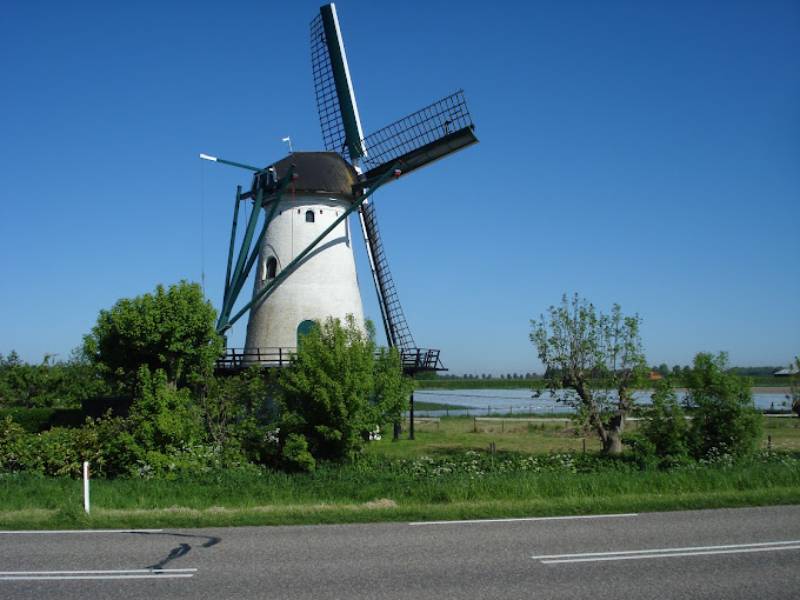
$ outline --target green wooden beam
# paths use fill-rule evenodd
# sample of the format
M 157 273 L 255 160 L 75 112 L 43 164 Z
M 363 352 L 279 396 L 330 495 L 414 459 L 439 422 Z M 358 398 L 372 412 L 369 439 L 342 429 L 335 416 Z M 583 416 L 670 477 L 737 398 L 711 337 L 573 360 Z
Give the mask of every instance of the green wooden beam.
M 237 259 L 231 280 L 231 284 L 228 289 L 228 293 L 223 299 L 223 304 L 218 323 L 218 329 L 222 326 L 224 326 L 231 311 L 234 300 L 232 291 L 236 286 L 244 265 L 246 257 L 249 253 L 249 251 L 257 223 L 264 191 L 259 187 L 257 194 L 242 242 Z
M 247 260 L 247 262 L 239 278 L 233 291 L 234 302 L 238 296 L 252 269 L 252 268 L 260 253 L 260 247 L 269 225 L 270 225 L 282 196 L 281 191 L 276 195 L 269 212 L 266 216 L 259 234 Z
M 224 297 L 227 297 L 230 284 L 230 279 L 232 266 L 232 262 L 235 243 L 235 239 L 238 221 L 238 216 L 241 197 L 241 186 L 237 186 L 235 201 L 234 212 L 232 224 L 231 234 L 225 281 L 225 290 Z
M 285 175 L 270 192 L 274 190 L 274 201 L 260 232 L 255 247 L 252 246 L 253 237 L 260 212 L 263 207 L 263 187 L 257 183 L 256 197 L 254 201 L 253 211 L 250 216 L 244 238 L 239 251 L 233 273 L 226 278 L 226 284 L 222 307 L 217 324 L 217 329 L 220 333 L 230 328 L 229 317 L 235 303 L 258 255 L 261 241 L 269 224 L 273 218 L 283 192 L 295 176 L 295 168 L 293 164 Z M 230 243 L 229 263 L 228 268 L 230 272 L 234 242 L 233 236 Z M 237 189 L 237 200 L 241 200 L 241 188 L 240 185 Z M 231 236 L 235 235 L 235 225 Z M 235 213 L 234 222 L 237 218 Z
M 359 208 L 367 198 L 392 177 L 398 175 L 394 166 L 380 176 L 368 190 L 352 203 L 350 207 L 316 238 L 310 244 L 282 269 L 280 273 L 256 294 L 232 317 L 217 327 L 218 333 L 222 334 L 244 315 L 251 307 L 259 303 L 292 273 L 323 239 L 353 212 Z

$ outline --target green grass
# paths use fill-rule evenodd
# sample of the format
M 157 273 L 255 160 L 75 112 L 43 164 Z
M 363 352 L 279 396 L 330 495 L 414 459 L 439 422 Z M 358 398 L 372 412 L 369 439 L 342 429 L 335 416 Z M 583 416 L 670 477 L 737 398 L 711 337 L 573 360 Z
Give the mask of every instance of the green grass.
M 180 480 L 97 480 L 92 482 L 92 516 L 86 517 L 81 510 L 81 481 L 25 475 L 0 476 L 0 528 L 153 527 L 302 524 L 558 515 L 800 503 L 800 419 L 766 419 L 764 445 L 769 434 L 773 448 L 781 452 L 772 459 L 727 466 L 699 466 L 667 472 L 637 469 L 630 461 L 597 459 L 598 443 L 587 438 L 587 455 L 581 453 L 583 441 L 568 424 L 556 422 L 507 422 L 503 431 L 499 422 L 447 417 L 436 422 L 417 423 L 417 441 L 385 439 L 370 445 L 361 461 L 343 466 L 323 466 L 311 474 L 215 472 Z M 539 470 L 502 470 L 504 465 L 534 455 L 543 463 L 565 461 L 572 467 Z M 479 473 L 462 469 L 474 458 Z M 497 455 L 486 453 L 490 441 L 496 444 Z
M 271 475 L 260 477 L 221 476 L 205 480 L 171 481 L 118 480 L 93 482 L 93 515 L 87 519 L 80 511 L 80 481 L 17 477 L 1 495 L 0 528 L 195 526 L 354 522 L 497 517 L 684 509 L 800 502 L 800 473 L 797 468 L 778 465 L 753 465 L 726 469 L 711 467 L 686 472 L 646 472 L 566 474 L 494 473 L 478 479 L 460 476 L 420 480 L 387 472 L 360 472 L 350 469 L 290 477 Z
M 508 451 L 532 454 L 583 450 L 584 440 L 588 452 L 600 452 L 601 446 L 598 438 L 590 433 L 585 437 L 569 422 L 569 415 L 552 415 L 548 414 L 529 417 L 514 415 L 504 419 L 500 417 L 447 417 L 434 421 L 421 420 L 415 423 L 415 441 L 408 441 L 406 421 L 402 440 L 392 443 L 390 435 L 366 448 L 368 453 L 399 458 L 409 458 L 437 452 L 462 449 L 467 450 L 485 450 L 493 441 L 498 451 Z M 764 433 L 760 446 L 766 449 L 770 441 L 774 450 L 800 451 L 800 418 L 763 417 Z M 626 432 L 636 431 L 639 422 L 634 421 L 626 424 Z

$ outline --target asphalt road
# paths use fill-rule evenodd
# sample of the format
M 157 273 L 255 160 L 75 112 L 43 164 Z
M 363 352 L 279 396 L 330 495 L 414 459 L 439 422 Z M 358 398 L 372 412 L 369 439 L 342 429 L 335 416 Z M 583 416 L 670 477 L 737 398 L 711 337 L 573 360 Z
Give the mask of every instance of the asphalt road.
M 0 532 L 0 599 L 33 598 L 197 599 L 280 598 L 460 599 L 477 598 L 573 599 L 726 598 L 788 599 L 800 597 L 800 506 L 642 514 L 593 518 L 408 524 L 238 528 L 123 532 Z

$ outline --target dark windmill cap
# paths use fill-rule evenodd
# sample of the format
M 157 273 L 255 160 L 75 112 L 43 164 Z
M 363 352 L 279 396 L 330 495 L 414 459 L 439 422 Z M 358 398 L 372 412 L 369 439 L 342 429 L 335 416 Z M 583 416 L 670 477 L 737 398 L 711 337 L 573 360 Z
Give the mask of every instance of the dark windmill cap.
M 353 185 L 357 183 L 358 179 L 357 173 L 351 165 L 345 161 L 341 155 L 335 152 L 294 152 L 272 165 L 279 180 L 287 174 L 290 167 L 294 165 L 297 178 L 294 182 L 294 192 L 298 193 L 353 197 Z

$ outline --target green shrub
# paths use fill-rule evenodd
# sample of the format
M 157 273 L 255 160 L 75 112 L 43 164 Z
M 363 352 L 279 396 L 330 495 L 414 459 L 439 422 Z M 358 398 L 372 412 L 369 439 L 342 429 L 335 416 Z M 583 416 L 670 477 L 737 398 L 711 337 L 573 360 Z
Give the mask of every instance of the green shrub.
M 695 357 L 693 369 L 687 378 L 687 402 L 692 409 L 693 418 L 689 435 L 690 449 L 695 458 L 702 459 L 712 456 L 729 455 L 734 457 L 747 455 L 756 450 L 762 431 L 762 418 L 752 405 L 751 387 L 748 379 L 726 372 L 727 356 L 724 352 L 717 355 L 701 353 Z
M 288 435 L 282 449 L 282 456 L 286 469 L 292 471 L 309 472 L 314 470 L 316 466 L 316 462 L 309 449 L 308 441 L 301 435 L 293 433 Z
M 143 456 L 131 470 L 132 474 L 137 477 L 147 479 L 154 478 L 172 480 L 201 476 L 205 474 L 220 474 L 234 471 L 239 472 L 245 472 L 257 475 L 261 473 L 260 468 L 248 462 L 242 454 L 231 448 L 225 448 L 211 444 L 197 444 L 173 450 L 168 454 L 152 450 L 145 452 Z
M 641 428 L 641 435 L 652 445 L 652 453 L 660 467 L 668 468 L 686 463 L 689 457 L 688 438 L 688 428 L 684 412 L 678 403 L 676 395 L 670 383 L 666 380 L 661 380 L 656 385 L 652 398 L 652 405 L 644 409 L 645 420 Z
M 149 451 L 169 452 L 175 449 L 200 443 L 203 435 L 199 411 L 192 401 L 190 391 L 186 388 L 177 388 L 167 380 L 166 373 L 159 368 L 152 374 L 147 366 L 143 365 L 138 371 L 137 387 L 131 407 L 129 419 L 131 431 L 139 445 Z
M 95 368 L 76 351 L 66 362 L 54 362 L 51 355 L 46 355 L 40 364 L 29 364 L 22 361 L 13 350 L 7 357 L 0 354 L 0 407 L 41 408 L 74 408 L 82 400 L 88 397 L 105 393 L 106 387 Z
M 660 461 L 654 443 L 639 431 L 635 433 L 626 433 L 622 440 L 624 445 L 629 449 L 631 458 L 640 469 L 644 470 L 660 466 Z
M 308 444 L 309 450 L 315 458 L 335 461 L 353 457 L 359 451 L 374 432 L 376 427 L 398 419 L 404 408 L 413 383 L 403 377 L 399 354 L 394 350 L 380 353 L 377 358 L 372 325 L 368 323 L 368 333 L 357 326 L 351 315 L 344 326 L 337 320 L 329 319 L 306 334 L 291 365 L 281 371 L 278 380 L 278 396 L 282 410 L 281 429 L 285 434 L 299 433 Z

